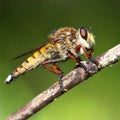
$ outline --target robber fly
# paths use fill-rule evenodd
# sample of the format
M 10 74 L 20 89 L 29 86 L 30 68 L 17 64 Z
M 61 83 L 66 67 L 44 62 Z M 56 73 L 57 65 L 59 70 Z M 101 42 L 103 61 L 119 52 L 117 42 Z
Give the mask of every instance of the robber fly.
M 92 56 L 94 49 L 95 41 L 94 36 L 87 28 L 83 27 L 82 27 L 77 30 L 75 28 L 71 27 L 66 27 L 58 29 L 56 32 L 55 32 L 49 35 L 49 37 L 50 41 L 47 43 L 43 45 L 39 46 L 33 50 L 30 51 L 26 53 L 22 54 L 15 58 L 18 58 L 32 52 L 34 52 L 32 56 L 31 56 L 18 67 L 8 76 L 5 82 L 7 83 L 11 83 L 13 80 L 17 78 L 21 75 L 35 68 L 40 65 L 47 69 L 48 70 L 58 75 L 59 77 L 59 84 L 61 89 L 63 90 L 62 80 L 63 74 L 63 73 L 57 65 L 58 62 L 66 61 L 66 60 L 70 58 L 70 59 L 74 60 L 77 64 L 81 65 L 81 63 L 79 59 L 80 57 L 80 55 L 84 54 L 87 60 L 88 59 L 92 58 Z

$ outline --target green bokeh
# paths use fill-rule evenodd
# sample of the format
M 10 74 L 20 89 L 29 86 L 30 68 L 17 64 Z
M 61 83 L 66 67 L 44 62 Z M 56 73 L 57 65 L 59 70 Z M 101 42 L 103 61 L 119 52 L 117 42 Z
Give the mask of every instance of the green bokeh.
M 10 74 L 12 70 L 16 68 L 20 63 L 26 59 L 26 57 L 20 59 L 15 61 L 9 60 L 21 53 L 37 46 L 47 41 L 48 41 L 47 37 L 51 31 L 61 27 L 68 26 L 78 28 L 81 26 L 86 26 L 91 27 L 96 37 L 96 44 L 94 57 L 104 52 L 110 48 L 118 44 L 120 41 L 119 35 L 120 35 L 119 29 L 120 27 L 120 2 L 115 1 L 111 0 L 0 0 L 0 57 L 1 55 L 0 62 L 0 120 L 3 120 L 9 115 L 25 104 L 42 91 L 49 87 L 51 85 L 57 80 L 57 76 L 42 68 L 38 68 L 22 76 L 10 85 L 4 84 L 4 81 L 8 74 Z M 120 94 L 119 96 L 120 88 L 120 67 L 119 63 L 112 67 L 108 67 L 89 79 L 83 83 L 74 88 L 40 111 L 30 118 L 30 120 L 95 120 L 119 120 L 120 116 Z M 61 63 L 60 66 L 65 73 L 67 73 L 73 68 L 75 64 L 71 61 L 67 61 L 66 64 Z

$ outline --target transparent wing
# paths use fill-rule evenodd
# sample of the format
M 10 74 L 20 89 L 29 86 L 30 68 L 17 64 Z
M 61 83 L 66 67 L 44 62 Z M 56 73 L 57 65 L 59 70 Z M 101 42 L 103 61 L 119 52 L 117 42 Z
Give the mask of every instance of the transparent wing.
M 33 49 L 23 53 L 19 55 L 12 59 L 14 60 L 22 57 L 34 52 L 38 50 L 47 44 L 42 44 L 44 45 L 41 45 Z
M 45 46 L 46 44 L 50 42 L 48 42 L 42 45 L 39 45 L 39 46 L 33 49 L 26 52 L 25 52 L 17 56 L 15 58 L 13 58 L 13 60 L 20 58 L 36 51 Z M 63 36 L 63 37 L 59 37 L 53 40 L 51 40 L 50 43 L 55 43 L 58 42 L 59 40 L 62 40 L 65 39 L 66 36 Z M 67 36 L 69 36 L 68 34 Z M 71 35 L 71 34 L 70 34 Z

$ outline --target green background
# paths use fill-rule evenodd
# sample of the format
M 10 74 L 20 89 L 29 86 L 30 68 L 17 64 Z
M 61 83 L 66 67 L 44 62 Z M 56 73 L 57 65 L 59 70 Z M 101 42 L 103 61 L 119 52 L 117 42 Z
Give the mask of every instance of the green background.
M 6 79 L 7 75 L 11 73 L 14 69 L 24 61 L 28 57 L 24 57 L 17 60 L 9 60 L 12 58 L 45 42 L 48 41 L 47 37 L 52 31 L 61 27 L 69 26 L 77 28 L 84 26 L 91 27 L 93 32 L 96 37 L 96 43 L 94 56 L 97 56 L 114 46 L 118 44 L 120 40 L 120 5 L 119 1 L 109 0 L 0 0 L 0 120 L 3 120 L 12 113 L 25 104 L 41 92 L 57 81 L 57 76 L 44 69 L 39 67 L 32 71 L 17 79 L 16 81 L 9 85 L 4 84 L 4 80 Z M 32 120 L 97 120 L 119 120 L 120 118 L 120 66 L 119 62 L 113 66 L 106 68 L 83 83 L 77 86 L 37 113 L 29 119 Z M 66 62 L 59 65 L 66 75 L 76 64 L 70 60 Z

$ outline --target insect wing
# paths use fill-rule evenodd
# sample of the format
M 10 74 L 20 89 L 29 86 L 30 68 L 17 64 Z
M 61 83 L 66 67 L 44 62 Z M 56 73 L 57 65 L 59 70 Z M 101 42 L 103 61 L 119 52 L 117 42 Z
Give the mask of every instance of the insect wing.
M 12 59 L 14 60 L 22 57 L 34 52 L 45 46 L 46 44 L 49 43 L 48 41 L 47 43 L 46 43 L 42 45 L 40 45 L 37 47 L 33 49 L 23 53 Z M 59 40 L 63 40 L 66 36 L 62 37 L 59 37 L 53 40 L 51 40 L 50 43 L 55 43 L 61 41 Z
M 44 45 L 41 45 L 33 49 L 23 53 L 19 55 L 12 59 L 14 60 L 22 57 L 34 52 L 38 50 L 47 44 L 42 44 Z

